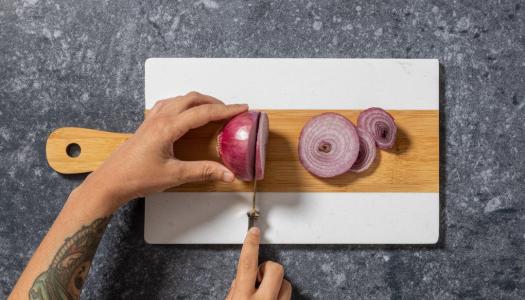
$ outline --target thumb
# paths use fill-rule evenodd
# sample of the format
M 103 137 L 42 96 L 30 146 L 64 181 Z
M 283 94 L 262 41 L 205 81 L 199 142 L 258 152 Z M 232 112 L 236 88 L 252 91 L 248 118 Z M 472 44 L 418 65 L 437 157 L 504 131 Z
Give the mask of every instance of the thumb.
M 214 181 L 233 182 L 235 178 L 232 172 L 227 169 L 226 167 L 219 163 L 214 161 L 177 161 L 176 166 L 178 169 L 179 176 L 178 176 L 183 183 L 191 182 Z
M 231 284 L 231 286 L 225 299 L 225 300 L 229 300 L 233 299 L 233 297 L 235 286 L 235 279 L 234 279 Z

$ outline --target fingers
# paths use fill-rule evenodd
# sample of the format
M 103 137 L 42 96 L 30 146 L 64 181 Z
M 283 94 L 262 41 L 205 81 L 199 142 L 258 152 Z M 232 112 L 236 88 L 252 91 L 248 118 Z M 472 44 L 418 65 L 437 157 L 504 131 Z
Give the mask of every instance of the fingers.
M 213 161 L 184 161 L 174 160 L 170 166 L 174 173 L 179 184 L 190 182 L 220 181 L 227 182 L 233 182 L 234 178 L 234 174 L 221 164 Z
M 266 261 L 259 266 L 258 278 L 261 282 L 257 293 L 261 294 L 262 298 L 269 299 L 276 299 L 282 286 L 284 274 L 284 270 L 283 266 L 275 262 L 270 261 Z
M 236 287 L 236 296 L 238 291 L 240 296 L 246 297 L 253 294 L 255 290 L 255 284 L 257 275 L 259 246 L 260 240 L 260 230 L 256 227 L 252 227 L 247 233 L 241 252 L 238 265 L 235 283 Z
M 190 92 L 184 96 L 180 96 L 157 101 L 151 111 L 150 114 L 159 112 L 177 115 L 186 110 L 193 107 L 205 104 L 224 104 L 223 102 L 211 96 L 198 93 L 199 92 Z
M 158 101 L 155 105 L 148 113 L 148 118 L 155 116 L 159 117 L 158 123 L 173 141 L 179 138 L 189 130 L 195 128 L 200 127 L 210 122 L 232 117 L 247 110 L 249 106 L 236 104 L 232 105 L 226 105 L 219 100 L 213 97 L 195 92 L 190 92 L 184 96 L 166 99 Z M 162 113 L 162 120 L 160 116 Z
M 277 297 L 278 300 L 287 300 L 291 299 L 292 293 L 292 287 L 290 282 L 285 279 L 283 279 L 282 284 Z
M 284 270 L 283 266 L 275 262 L 268 261 L 257 267 L 260 238 L 260 230 L 256 227 L 251 228 L 246 236 L 241 252 L 236 277 L 231 287 L 226 299 L 231 299 L 235 298 L 244 299 L 254 298 L 259 299 L 268 299 L 287 300 L 291 299 L 292 289 L 291 283 L 284 279 Z M 261 282 L 257 290 L 255 288 L 256 280 Z
M 191 108 L 176 116 L 173 116 L 171 122 L 168 123 L 171 125 L 172 138 L 174 141 L 181 137 L 189 130 L 200 127 L 210 122 L 230 118 L 249 109 L 248 106 L 244 104 L 234 104 L 230 105 L 218 104 L 205 104 Z

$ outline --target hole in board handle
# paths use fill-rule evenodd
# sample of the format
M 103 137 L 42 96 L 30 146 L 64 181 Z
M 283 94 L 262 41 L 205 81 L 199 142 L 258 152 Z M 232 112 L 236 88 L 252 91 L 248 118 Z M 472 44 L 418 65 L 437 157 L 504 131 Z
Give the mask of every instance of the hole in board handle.
M 81 152 L 81 148 L 79 144 L 75 143 L 70 143 L 66 148 L 66 152 L 69 157 L 74 158 L 79 156 Z

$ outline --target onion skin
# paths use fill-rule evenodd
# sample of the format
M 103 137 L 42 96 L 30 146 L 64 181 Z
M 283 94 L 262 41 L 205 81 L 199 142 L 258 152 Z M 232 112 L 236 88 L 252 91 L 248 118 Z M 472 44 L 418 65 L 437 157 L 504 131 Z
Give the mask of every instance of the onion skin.
M 387 112 L 381 108 L 373 107 L 361 112 L 358 118 L 358 127 L 364 130 L 369 132 L 373 137 L 375 141 L 377 146 L 382 149 L 388 149 L 393 147 L 396 141 L 397 127 L 392 116 Z
M 306 123 L 301 132 L 299 139 L 298 153 L 300 161 L 304 168 L 311 173 L 319 177 L 326 178 L 334 177 L 347 172 L 352 166 L 356 160 L 359 152 L 359 139 L 357 131 L 355 127 L 348 119 L 341 115 L 336 113 L 323 113 L 312 118 Z
M 360 173 L 366 171 L 372 164 L 376 157 L 377 152 L 376 149 L 376 143 L 373 137 L 369 132 L 364 130 L 361 128 L 356 128 L 359 136 L 359 153 L 357 158 L 350 170 L 351 171 L 356 173 Z
M 257 136 L 257 130 L 260 113 L 256 111 L 249 111 L 240 114 L 234 117 L 225 124 L 217 137 L 217 148 L 218 154 L 227 168 L 232 171 L 237 178 L 243 181 L 252 181 L 254 178 L 255 149 Z
M 260 180 L 264 179 L 266 152 L 267 145 L 269 132 L 269 122 L 267 114 L 261 111 L 258 124 L 256 145 L 255 171 L 255 180 Z

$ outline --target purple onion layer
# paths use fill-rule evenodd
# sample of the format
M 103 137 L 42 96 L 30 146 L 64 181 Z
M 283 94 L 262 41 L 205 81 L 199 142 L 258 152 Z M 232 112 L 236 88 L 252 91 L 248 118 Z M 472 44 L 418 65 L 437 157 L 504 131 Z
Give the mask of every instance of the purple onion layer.
M 255 150 L 257 135 L 257 130 L 260 113 L 255 111 L 249 111 L 240 114 L 234 117 L 225 124 L 217 137 L 217 151 L 225 166 L 232 171 L 237 178 L 243 181 L 250 181 L 254 179 Z
M 317 176 L 326 178 L 338 176 L 348 171 L 352 166 L 356 160 L 359 152 L 359 139 L 356 128 L 348 119 L 341 115 L 336 113 L 325 113 L 311 118 L 303 128 L 300 135 L 298 148 L 300 161 L 306 170 Z
M 384 149 L 392 148 L 395 144 L 397 131 L 397 127 L 392 116 L 387 112 L 380 108 L 373 107 L 366 110 L 360 113 L 357 123 L 358 127 L 370 133 L 374 139 L 378 147 Z
M 268 140 L 269 130 L 269 122 L 267 114 L 261 111 L 259 119 L 257 133 L 255 160 L 255 180 L 260 180 L 264 179 L 265 165 L 266 153 L 266 149 Z
M 369 168 L 372 164 L 376 157 L 376 143 L 374 139 L 370 133 L 366 131 L 361 128 L 356 128 L 359 136 L 359 153 L 356 160 L 350 170 L 351 171 L 357 173 L 363 172 Z

